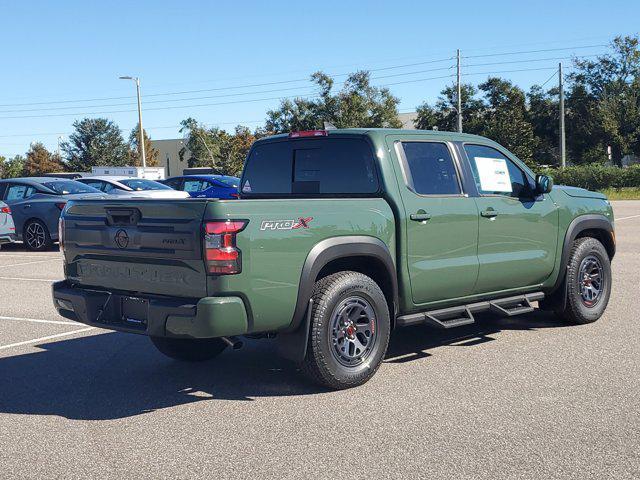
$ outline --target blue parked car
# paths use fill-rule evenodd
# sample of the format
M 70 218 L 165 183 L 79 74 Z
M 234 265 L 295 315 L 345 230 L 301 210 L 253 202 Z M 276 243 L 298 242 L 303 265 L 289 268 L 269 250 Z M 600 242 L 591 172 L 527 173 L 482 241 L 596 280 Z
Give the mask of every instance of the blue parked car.
M 10 207 L 15 225 L 17 239 L 23 241 L 27 250 L 36 251 L 43 251 L 51 248 L 54 241 L 58 241 L 58 221 L 62 210 L 68 200 L 90 196 L 105 196 L 100 191 L 76 181 L 62 178 L 37 177 L 0 180 L 0 198 Z
M 237 199 L 239 196 L 239 187 L 240 179 L 237 177 L 221 175 L 190 175 L 174 177 L 164 180 L 162 183 L 176 190 L 188 192 L 191 197 L 202 198 Z

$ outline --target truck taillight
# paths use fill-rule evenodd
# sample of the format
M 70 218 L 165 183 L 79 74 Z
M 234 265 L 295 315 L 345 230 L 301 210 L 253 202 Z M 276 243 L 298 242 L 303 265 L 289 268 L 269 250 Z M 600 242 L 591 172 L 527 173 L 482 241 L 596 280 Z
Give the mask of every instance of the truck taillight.
M 0 208 L 0 213 L 11 215 L 11 211 L 10 207 L 6 206 Z
M 239 274 L 242 269 L 241 251 L 236 247 L 236 235 L 246 227 L 248 221 L 244 220 L 228 220 L 224 221 L 213 221 L 205 223 L 204 255 L 208 273 L 218 275 Z

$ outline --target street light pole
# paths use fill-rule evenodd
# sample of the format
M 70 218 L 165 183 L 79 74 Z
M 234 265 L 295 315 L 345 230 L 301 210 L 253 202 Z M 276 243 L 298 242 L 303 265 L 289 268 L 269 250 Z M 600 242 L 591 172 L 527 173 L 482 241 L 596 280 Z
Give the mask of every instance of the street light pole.
M 135 81 L 136 85 L 137 97 L 138 112 L 139 122 L 139 149 L 142 166 L 146 168 L 146 159 L 144 139 L 144 133 L 142 121 L 141 92 L 140 94 L 140 81 L 138 77 L 125 76 L 121 76 L 120 79 L 131 80 Z

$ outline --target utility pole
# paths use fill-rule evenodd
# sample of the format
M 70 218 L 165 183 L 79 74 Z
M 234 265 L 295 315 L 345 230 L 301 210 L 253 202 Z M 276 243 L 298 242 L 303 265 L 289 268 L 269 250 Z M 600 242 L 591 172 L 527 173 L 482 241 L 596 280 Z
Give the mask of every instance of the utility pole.
M 143 167 L 146 167 L 146 160 L 144 138 L 144 132 L 142 122 L 141 94 L 140 91 L 140 81 L 138 77 L 126 76 L 121 76 L 120 79 L 131 80 L 135 81 L 136 85 L 137 97 L 138 112 L 139 122 L 139 150 L 141 162 Z
M 61 153 L 61 141 L 63 137 L 62 136 L 58 136 L 57 141 L 57 156 L 60 157 Z
M 564 91 L 563 72 L 562 63 L 559 63 L 559 69 L 558 73 L 559 77 L 559 138 L 560 152 L 561 164 L 562 168 L 566 168 L 566 148 L 565 125 Z
M 462 128 L 462 110 L 461 87 L 461 60 L 460 49 L 457 49 L 457 128 L 458 132 L 462 133 L 463 129 Z

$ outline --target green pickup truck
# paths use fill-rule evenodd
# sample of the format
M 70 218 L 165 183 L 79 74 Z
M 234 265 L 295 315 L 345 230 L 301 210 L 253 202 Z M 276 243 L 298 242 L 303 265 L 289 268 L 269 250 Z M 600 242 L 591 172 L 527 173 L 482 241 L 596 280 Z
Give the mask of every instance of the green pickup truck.
M 612 209 L 605 196 L 582 189 L 554 186 L 547 176 L 536 176 L 508 150 L 486 138 L 459 133 L 384 129 L 308 130 L 264 138 L 252 145 L 242 175 L 239 200 L 196 199 L 174 200 L 134 199 L 90 199 L 68 202 L 60 220 L 60 237 L 65 259 L 65 280 L 53 284 L 53 302 L 61 316 L 101 328 L 147 335 L 160 351 L 173 358 L 190 361 L 210 360 L 228 347 L 241 346 L 240 336 L 276 338 L 280 352 L 322 385 L 338 389 L 360 385 L 372 377 L 383 360 L 392 329 L 421 323 L 448 329 L 473 323 L 475 313 L 487 310 L 506 317 L 530 312 L 538 305 L 573 323 L 592 323 L 604 313 L 611 290 L 611 260 L 616 252 Z

